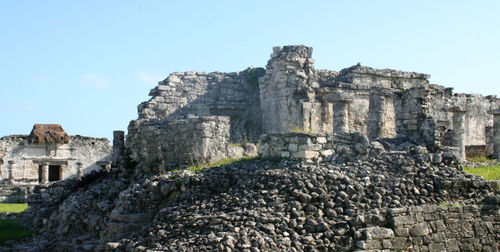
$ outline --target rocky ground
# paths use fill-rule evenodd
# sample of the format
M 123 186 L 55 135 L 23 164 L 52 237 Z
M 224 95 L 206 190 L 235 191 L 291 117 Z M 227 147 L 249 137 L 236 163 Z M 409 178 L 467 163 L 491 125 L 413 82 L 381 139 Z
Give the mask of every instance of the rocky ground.
M 447 202 L 466 204 L 479 204 L 486 198 L 497 194 L 497 182 L 487 182 L 478 177 L 462 172 L 457 165 L 432 165 L 406 152 L 385 152 L 374 158 L 353 162 L 339 163 L 325 162 L 319 163 L 285 160 L 277 161 L 257 159 L 208 169 L 196 174 L 186 171 L 153 176 L 112 173 L 90 185 L 70 193 L 75 181 L 64 181 L 40 190 L 31 199 L 38 199 L 39 203 L 29 209 L 22 221 L 32 227 L 38 234 L 29 240 L 13 245 L 15 250 L 36 251 L 97 251 L 110 250 L 133 251 L 191 251 L 208 250 L 231 251 L 268 251 L 273 250 L 302 251 L 351 250 L 355 244 L 356 232 L 362 228 L 373 226 L 384 226 L 386 220 L 380 210 L 387 208 L 428 204 L 438 205 Z

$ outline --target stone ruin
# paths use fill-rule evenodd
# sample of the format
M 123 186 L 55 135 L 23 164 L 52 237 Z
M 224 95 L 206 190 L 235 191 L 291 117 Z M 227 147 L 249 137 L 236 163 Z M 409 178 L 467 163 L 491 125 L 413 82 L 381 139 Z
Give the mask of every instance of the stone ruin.
M 78 178 L 94 170 L 105 169 L 111 164 L 111 149 L 108 139 L 79 136 L 68 136 L 60 125 L 54 124 L 35 124 L 30 135 L 13 135 L 0 138 L 0 202 L 24 202 L 35 185 L 47 185 L 52 182 L 66 179 L 71 177 Z
M 386 140 L 390 139 L 413 144 L 427 149 L 430 153 L 427 158 L 436 163 L 441 162 L 443 154 L 455 156 L 459 160 L 476 156 L 500 156 L 499 115 L 500 100 L 495 96 L 487 96 L 453 93 L 453 89 L 428 83 L 429 75 L 420 73 L 373 69 L 359 64 L 339 71 L 315 70 L 311 47 L 299 46 L 274 47 L 266 68 L 249 68 L 243 71 L 231 73 L 179 72 L 173 73 L 150 91 L 151 99 L 138 105 L 139 118 L 131 122 L 128 128 L 127 143 L 133 158 L 144 166 L 161 163 L 186 164 L 213 162 L 228 156 L 260 155 L 290 158 L 329 158 L 356 151 L 354 144 L 340 144 L 344 134 L 360 134 L 363 142 L 379 142 L 386 148 L 390 147 Z
M 251 68 L 235 73 L 209 73 L 195 72 L 173 73 L 150 92 L 152 99 L 139 105 L 139 118 L 130 122 L 127 136 L 121 131 L 114 132 L 111 166 L 120 168 L 73 192 L 75 183 L 71 179 L 36 188 L 29 198 L 30 206 L 20 220 L 39 234 L 12 248 L 23 251 L 354 251 L 498 251 L 500 228 L 500 199 L 497 181 L 488 181 L 462 171 L 458 165 L 467 157 L 482 156 L 500 157 L 500 100 L 495 96 L 456 94 L 449 88 L 429 84 L 429 75 L 391 70 L 377 70 L 357 64 L 339 72 L 313 69 L 312 48 L 301 46 L 275 47 L 266 68 Z M 280 157 L 279 161 L 264 158 L 232 163 L 196 173 L 186 169 L 172 169 L 192 164 L 211 163 L 225 157 L 257 156 Z M 443 207 L 442 202 L 458 205 Z

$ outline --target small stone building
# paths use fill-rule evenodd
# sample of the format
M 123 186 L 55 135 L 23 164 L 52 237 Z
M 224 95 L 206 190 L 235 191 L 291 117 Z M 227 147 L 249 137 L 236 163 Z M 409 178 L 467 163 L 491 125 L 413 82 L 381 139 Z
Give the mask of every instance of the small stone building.
M 68 136 L 61 126 L 56 124 L 35 124 L 30 135 L 13 135 L 0 138 L 0 183 L 14 185 L 31 185 L 44 184 L 72 177 L 79 177 L 93 170 L 104 168 L 110 164 L 112 150 L 108 139 L 79 136 Z

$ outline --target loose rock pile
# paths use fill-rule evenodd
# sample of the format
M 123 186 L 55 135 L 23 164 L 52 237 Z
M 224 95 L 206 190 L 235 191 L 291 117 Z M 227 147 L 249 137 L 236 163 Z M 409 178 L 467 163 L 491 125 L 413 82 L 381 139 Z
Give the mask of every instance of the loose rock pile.
M 388 221 L 384 209 L 404 206 L 437 205 L 443 202 L 458 202 L 462 204 L 479 204 L 497 193 L 497 182 L 487 182 L 476 176 L 466 174 L 456 167 L 442 164 L 438 166 L 418 160 L 407 152 L 387 152 L 367 160 L 342 163 L 322 162 L 317 164 L 288 160 L 274 161 L 257 159 L 204 170 L 197 175 L 187 171 L 158 176 L 138 178 L 125 176 L 118 179 L 112 174 L 87 188 L 70 195 L 58 205 L 46 201 L 34 207 L 23 219 L 41 234 L 21 246 L 26 248 L 61 251 L 76 250 L 91 250 L 154 251 L 163 250 L 180 251 L 211 250 L 234 251 L 242 250 L 257 251 L 284 250 L 288 251 L 339 250 L 356 249 L 357 233 L 366 228 L 386 225 Z M 58 191 L 59 183 L 43 192 Z M 60 195 L 51 201 L 55 202 L 66 196 Z

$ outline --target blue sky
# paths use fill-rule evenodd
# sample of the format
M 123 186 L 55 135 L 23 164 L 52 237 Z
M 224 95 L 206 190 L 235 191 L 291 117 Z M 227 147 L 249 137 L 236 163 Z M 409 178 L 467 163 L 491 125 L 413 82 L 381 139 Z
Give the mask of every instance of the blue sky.
M 431 74 L 431 83 L 452 87 L 458 92 L 500 95 L 500 83 L 497 76 L 500 66 L 500 1 L 278 1 L 122 1 L 0 1 L 0 136 L 15 134 L 28 134 L 35 123 L 60 123 L 69 134 L 111 138 L 113 129 L 125 130 L 130 120 L 137 118 L 137 104 L 148 99 L 148 91 L 171 73 L 177 71 L 239 71 L 251 66 L 265 66 L 273 47 L 279 45 L 302 44 L 312 46 L 316 69 L 339 70 L 358 63 L 377 68 L 387 68 Z

